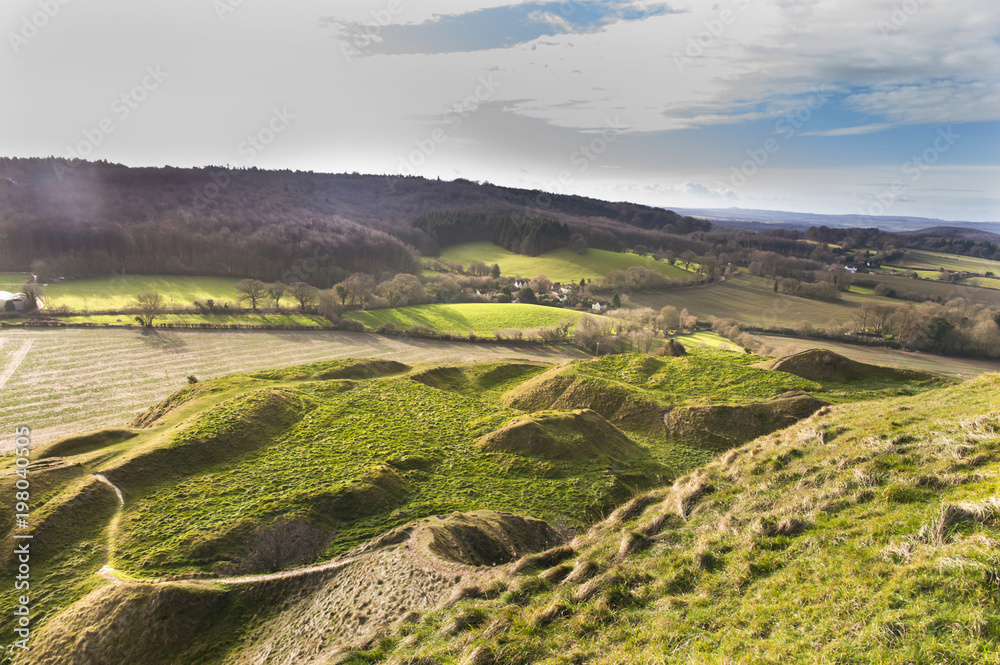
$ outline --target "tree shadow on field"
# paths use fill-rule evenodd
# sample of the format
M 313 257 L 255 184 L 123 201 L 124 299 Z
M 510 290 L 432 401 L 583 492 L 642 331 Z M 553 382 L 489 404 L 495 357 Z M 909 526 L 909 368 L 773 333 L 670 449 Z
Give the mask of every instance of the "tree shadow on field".
M 162 351 L 176 353 L 180 353 L 188 351 L 188 346 L 185 340 L 177 333 L 166 333 L 148 328 L 142 328 L 140 334 L 140 340 L 147 346 Z

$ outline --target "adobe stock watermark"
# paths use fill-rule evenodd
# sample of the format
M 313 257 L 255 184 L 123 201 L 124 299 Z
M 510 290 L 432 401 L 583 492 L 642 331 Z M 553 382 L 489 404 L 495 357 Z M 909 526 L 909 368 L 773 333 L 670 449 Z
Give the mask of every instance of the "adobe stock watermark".
M 17 567 L 14 577 L 15 607 L 13 614 L 15 624 L 14 632 L 20 639 L 15 640 L 14 647 L 25 651 L 29 650 L 31 616 L 30 609 L 30 541 L 34 536 L 27 532 L 29 528 L 30 494 L 30 483 L 29 479 L 31 432 L 29 427 L 17 427 L 15 431 L 14 491 L 10 505 L 14 508 L 16 529 L 13 534 L 14 543 L 13 560 Z
M 902 3 L 894 5 L 892 11 L 887 20 L 883 18 L 878 19 L 877 26 L 885 40 L 893 34 L 899 31 L 929 0 L 904 0 Z
M 452 132 L 458 131 L 466 120 L 479 110 L 482 104 L 490 100 L 503 83 L 494 80 L 494 73 L 479 77 L 478 84 L 472 93 L 459 102 L 447 108 L 440 119 L 449 125 L 448 129 L 439 127 L 431 131 L 428 137 L 414 140 L 415 149 L 405 156 L 400 156 L 399 167 L 403 175 L 414 175 L 421 166 L 433 155 L 437 152 L 438 148 L 449 140 Z
M 876 193 L 872 202 L 859 208 L 859 214 L 864 216 L 866 223 L 877 226 L 875 217 L 883 215 L 910 190 L 913 185 L 920 180 L 924 173 L 932 167 L 961 137 L 950 128 L 939 128 L 936 136 L 929 146 L 919 153 L 914 155 L 901 166 L 900 172 L 905 178 L 895 178 L 888 187 Z
M 730 194 L 744 186 L 760 169 L 764 167 L 775 154 L 779 153 L 783 144 L 798 135 L 798 131 L 812 118 L 814 113 L 826 104 L 831 95 L 826 89 L 825 84 L 813 89 L 807 101 L 779 118 L 775 124 L 774 131 L 782 140 L 770 136 L 758 147 L 745 150 L 749 158 L 737 166 L 732 166 L 728 185 L 720 181 L 716 186 L 716 190 L 724 194 Z
M 22 17 L 18 31 L 8 31 L 8 40 L 15 54 L 16 54 L 42 31 L 72 0 L 38 0 L 36 4 L 38 9 L 30 14 Z
M 109 106 L 110 115 L 103 118 L 93 127 L 82 130 L 83 139 L 74 146 L 66 145 L 67 159 L 86 159 L 103 143 L 106 137 L 114 133 L 118 127 L 118 123 L 126 121 L 139 106 L 148 99 L 150 94 L 160 87 L 169 74 L 161 70 L 160 65 L 146 67 L 144 75 L 140 82 L 129 90 L 114 98 Z
M 383 28 L 391 24 L 394 18 L 404 11 L 402 0 L 390 0 L 384 9 L 371 11 L 372 22 L 363 24 L 351 38 L 351 44 L 341 43 L 341 51 L 347 63 L 350 64 L 354 58 L 359 56 L 363 50 L 379 39 Z
M 672 57 L 679 73 L 683 73 L 685 66 L 694 63 L 694 59 L 703 55 L 706 49 L 716 45 L 726 31 L 728 27 L 737 21 L 737 14 L 732 9 L 722 8 L 714 18 L 703 20 L 703 29 L 695 35 L 687 39 L 687 44 L 682 54 L 675 51 Z M 750 5 L 752 0 L 732 0 L 738 11 L 745 11 Z
M 620 137 L 631 128 L 629 124 L 622 120 L 620 116 L 612 118 L 605 118 L 603 129 L 590 141 L 581 145 L 569 155 L 568 160 L 573 169 L 563 169 L 557 175 L 556 179 L 548 184 L 547 189 L 556 195 L 562 195 L 571 184 L 575 182 L 576 176 L 587 171 Z M 524 213 L 519 222 L 522 223 L 534 214 L 544 213 L 552 208 L 552 194 L 544 190 L 540 190 L 533 202 L 525 206 Z
M 212 0 L 212 6 L 220 22 L 225 21 L 228 15 L 234 12 L 244 4 L 244 0 Z
M 296 116 L 288 111 L 287 107 L 278 108 L 274 106 L 270 118 L 255 132 L 248 134 L 245 139 L 238 144 L 236 149 L 238 154 L 243 157 L 243 165 L 250 166 L 277 138 L 281 134 L 289 128 Z M 207 208 L 231 183 L 231 169 L 227 168 L 209 174 L 210 182 L 206 183 L 194 197 L 192 204 L 195 209 L 201 211 Z

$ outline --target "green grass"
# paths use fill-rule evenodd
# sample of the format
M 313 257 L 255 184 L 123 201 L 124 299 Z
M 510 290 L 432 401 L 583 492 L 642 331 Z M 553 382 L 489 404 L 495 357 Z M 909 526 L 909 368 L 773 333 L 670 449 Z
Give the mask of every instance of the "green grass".
M 18 273 L 0 273 L 0 290 L 7 291 L 13 293 L 19 292 L 22 286 L 31 279 L 30 275 Z
M 228 314 L 167 314 L 159 316 L 154 320 L 154 326 L 162 323 L 173 324 L 195 324 L 206 323 L 216 325 L 271 325 L 275 326 L 288 325 L 317 327 L 329 325 L 329 321 L 319 316 L 290 311 L 285 313 L 256 314 L 252 313 Z M 113 326 L 136 325 L 134 319 L 128 315 L 96 315 L 60 317 L 61 321 L 68 323 L 90 323 L 107 324 Z
M 458 662 L 478 647 L 492 652 L 500 660 L 554 664 L 785 662 L 789 663 L 1000 663 L 1000 602 L 994 581 L 1000 573 L 994 545 L 1000 533 L 995 501 L 1000 460 L 1000 420 L 994 406 L 1000 401 L 1000 379 L 996 375 L 915 398 L 897 398 L 842 407 L 726 454 L 674 486 L 650 493 L 647 509 L 632 518 L 604 523 L 576 542 L 566 568 L 590 561 L 595 569 L 593 581 L 551 584 L 536 577 L 538 570 L 503 579 L 503 588 L 524 590 L 517 605 L 508 603 L 509 594 L 465 601 L 452 608 L 431 612 L 409 627 L 388 630 L 385 640 L 369 650 L 356 651 L 345 663 L 418 662 Z M 967 516 L 938 528 L 945 504 L 982 506 L 981 518 Z M 457 616 L 476 616 L 476 622 L 454 639 L 441 629 Z M 638 543 L 632 547 L 622 556 L 622 543 Z
M 361 322 L 374 329 L 389 321 L 402 330 L 414 325 L 427 327 L 438 331 L 465 335 L 471 331 L 478 336 L 492 336 L 495 330 L 510 328 L 526 329 L 555 326 L 566 320 L 574 321 L 581 315 L 578 311 L 526 304 L 438 304 L 347 313 L 347 317 Z
M 231 278 L 174 276 L 127 275 L 122 276 L 61 281 L 52 283 L 45 287 L 46 295 L 45 300 L 48 307 L 59 307 L 64 305 L 75 311 L 92 311 L 113 310 L 127 307 L 137 295 L 150 292 L 161 293 L 169 307 L 192 307 L 195 300 L 213 299 L 219 303 L 236 301 L 237 293 L 234 288 L 238 280 Z
M 499 264 L 503 276 L 529 278 L 543 273 L 551 280 L 562 282 L 577 282 L 581 279 L 592 279 L 603 276 L 613 270 L 626 270 L 632 266 L 641 266 L 674 279 L 681 279 L 693 275 L 679 266 L 670 266 L 666 261 L 657 261 L 649 257 L 643 257 L 630 253 L 619 253 L 589 248 L 584 255 L 578 255 L 566 247 L 534 257 L 516 254 L 488 242 L 481 242 L 453 246 L 444 250 L 440 257 L 444 261 L 461 264 L 465 267 L 473 261 L 480 260 L 490 265 Z
M 702 347 L 742 352 L 742 347 L 723 337 L 714 333 L 704 332 L 700 332 L 682 335 L 678 335 L 677 339 L 681 341 L 686 348 L 697 348 Z

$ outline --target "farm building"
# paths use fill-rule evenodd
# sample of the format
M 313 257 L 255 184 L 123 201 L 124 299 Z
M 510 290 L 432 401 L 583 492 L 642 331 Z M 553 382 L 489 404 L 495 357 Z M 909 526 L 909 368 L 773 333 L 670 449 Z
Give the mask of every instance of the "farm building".
M 0 291 L 0 306 L 5 312 L 7 309 L 7 303 L 9 302 L 13 303 L 14 311 L 24 311 L 25 299 L 24 294 L 18 293 L 16 294 L 5 291 Z

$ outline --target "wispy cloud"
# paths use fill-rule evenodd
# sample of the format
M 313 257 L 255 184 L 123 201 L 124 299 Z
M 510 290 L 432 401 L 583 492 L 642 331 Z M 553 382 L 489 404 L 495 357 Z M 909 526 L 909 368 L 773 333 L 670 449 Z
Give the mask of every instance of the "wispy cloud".
M 893 127 L 894 125 L 883 123 L 872 124 L 834 129 L 830 130 L 806 132 L 802 133 L 801 136 L 834 137 L 850 136 L 868 134 L 880 132 Z

